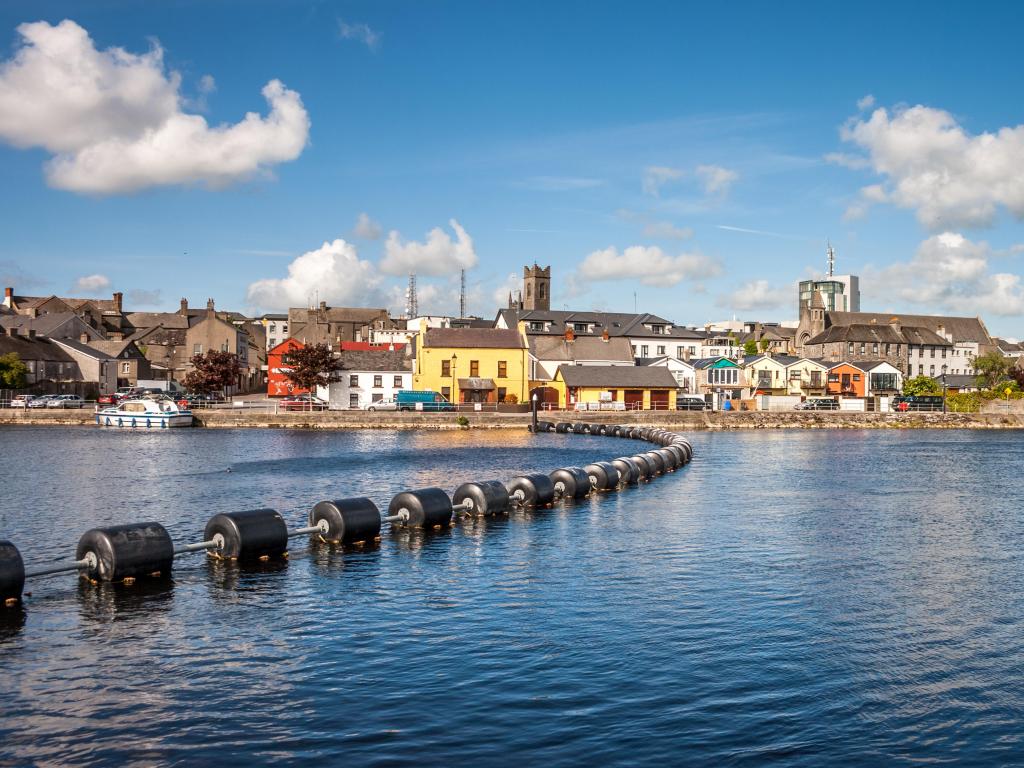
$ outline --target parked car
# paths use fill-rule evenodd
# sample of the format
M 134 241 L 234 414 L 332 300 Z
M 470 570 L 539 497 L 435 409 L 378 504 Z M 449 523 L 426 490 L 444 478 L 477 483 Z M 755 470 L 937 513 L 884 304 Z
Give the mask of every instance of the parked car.
M 691 395 L 679 395 L 676 400 L 676 410 L 707 410 L 711 407 L 703 397 Z
M 432 391 L 401 390 L 397 394 L 396 402 L 398 411 L 410 411 L 414 410 L 431 411 L 455 411 L 455 406 L 439 393 Z
M 21 394 L 13 397 L 9 404 L 11 408 L 26 408 L 31 401 L 36 398 L 35 396 L 26 394 Z
M 281 410 L 290 411 L 320 411 L 328 409 L 328 403 L 320 398 L 309 394 L 301 394 L 303 395 L 292 396 L 285 399 L 280 402 L 280 406 Z
M 797 404 L 794 407 L 799 410 L 839 410 L 839 401 L 835 398 L 828 398 L 818 397 L 816 398 L 809 398 L 805 401 Z
M 376 401 L 363 406 L 363 409 L 369 411 L 393 411 L 398 409 L 398 402 L 394 399 L 389 398 Z
M 109 393 L 107 394 L 100 394 L 97 399 L 98 404 L 105 405 L 116 405 L 118 401 L 118 395 L 115 393 Z
M 55 396 L 51 395 L 42 395 L 44 396 L 33 397 L 27 404 L 27 408 L 47 408 L 49 401 Z
M 892 403 L 892 409 L 900 412 L 913 411 L 941 411 L 943 407 L 943 400 L 942 396 L 897 396 Z
M 71 394 L 64 394 L 62 395 L 56 395 L 49 398 L 45 407 L 50 408 L 81 408 L 85 402 L 80 396 Z

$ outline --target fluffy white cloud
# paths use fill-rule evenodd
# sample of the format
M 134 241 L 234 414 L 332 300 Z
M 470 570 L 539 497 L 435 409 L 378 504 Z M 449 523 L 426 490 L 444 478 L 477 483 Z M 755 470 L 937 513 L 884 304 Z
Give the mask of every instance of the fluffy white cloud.
M 359 214 L 353 232 L 354 235 L 362 239 L 375 240 L 379 238 L 382 233 L 382 229 L 379 223 L 374 220 L 364 212 Z
M 412 273 L 420 275 L 445 275 L 474 267 L 478 262 L 471 237 L 454 218 L 448 221 L 456 236 L 454 242 L 449 234 L 438 227 L 431 230 L 424 242 L 411 241 L 403 242 L 399 233 L 392 229 L 385 243 L 384 256 L 380 264 L 380 269 L 384 274 L 401 275 Z
M 644 193 L 655 197 L 659 196 L 661 187 L 670 182 L 678 180 L 684 176 L 685 172 L 681 169 L 664 166 L 648 166 L 644 171 L 642 182 L 642 189 Z
M 162 49 L 156 45 L 146 54 L 132 54 L 118 47 L 98 51 L 84 28 L 66 19 L 55 26 L 42 21 L 18 26 L 23 43 L 13 58 L 0 64 L 0 138 L 20 148 L 41 147 L 55 156 L 45 164 L 49 184 L 70 191 L 107 194 L 133 191 L 153 186 L 201 183 L 217 187 L 253 177 L 275 164 L 295 159 L 307 144 L 309 119 L 298 94 L 274 79 L 261 90 L 271 109 L 266 117 L 250 112 L 237 124 L 210 127 L 202 116 L 182 112 L 181 79 L 175 71 L 165 74 Z M 199 82 L 202 94 L 211 93 L 216 84 L 209 75 Z
M 285 309 L 289 307 L 309 306 L 316 298 L 337 306 L 370 306 L 380 303 L 379 278 L 373 264 L 359 259 L 355 246 L 342 239 L 336 239 L 298 257 L 289 264 L 287 277 L 279 279 L 263 279 L 250 284 L 247 293 L 248 302 L 251 306 L 266 309 Z
M 794 292 L 782 288 L 771 286 L 768 280 L 754 280 L 746 283 L 726 297 L 722 297 L 719 301 L 719 305 L 743 311 L 777 309 L 792 301 Z
M 521 276 L 514 273 L 509 273 L 505 279 L 495 288 L 492 294 L 493 301 L 499 308 L 503 308 L 507 306 L 510 294 L 514 297 L 522 290 L 522 280 Z
M 882 270 L 865 272 L 865 282 L 871 282 L 871 290 L 898 302 L 915 304 L 952 313 L 971 316 L 989 314 L 1003 316 L 1024 315 L 1024 286 L 1019 275 L 1008 273 L 993 273 L 990 269 L 991 250 L 987 242 L 972 242 L 959 233 L 946 232 L 931 237 L 923 242 L 910 262 L 894 264 Z
M 739 178 L 739 174 L 735 171 L 716 165 L 699 165 L 695 170 L 696 175 L 702 180 L 706 194 L 710 196 L 723 196 L 727 195 L 733 183 Z
M 871 202 L 889 202 L 897 206 L 914 210 L 922 224 L 933 230 L 959 226 L 981 226 L 991 224 L 1001 205 L 1018 218 L 1024 218 L 1024 126 L 1000 128 L 996 133 L 969 134 L 947 111 L 919 105 L 890 112 L 883 108 L 876 109 L 867 119 L 854 118 L 841 129 L 841 140 L 857 145 L 866 153 L 865 159 L 874 172 L 886 178 L 884 187 L 876 185 L 854 205 L 853 215 L 863 212 Z
M 99 290 L 108 288 L 111 282 L 107 276 L 99 274 L 90 275 L 79 277 L 72 286 L 72 292 L 81 293 L 91 293 Z
M 714 260 L 700 254 L 684 254 L 670 256 L 656 246 L 629 246 L 621 252 L 612 247 L 590 253 L 577 268 L 579 282 L 634 279 L 646 285 L 663 286 L 675 285 L 685 279 L 702 279 L 719 275 L 722 269 Z
M 339 35 L 342 39 L 355 40 L 363 43 L 371 50 L 376 50 L 380 42 L 380 35 L 365 23 L 349 23 L 339 19 L 338 21 Z
M 858 111 L 864 111 L 872 108 L 876 102 L 875 97 L 871 94 L 867 94 L 856 102 Z

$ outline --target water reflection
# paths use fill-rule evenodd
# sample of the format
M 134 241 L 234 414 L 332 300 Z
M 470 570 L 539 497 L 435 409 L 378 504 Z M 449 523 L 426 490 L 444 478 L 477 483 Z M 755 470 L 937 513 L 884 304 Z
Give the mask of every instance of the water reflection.
M 86 621 L 109 622 L 145 617 L 150 620 L 157 614 L 170 610 L 174 583 L 172 578 L 140 579 L 131 584 L 115 583 L 93 583 L 85 579 L 77 579 L 77 593 L 80 616 Z

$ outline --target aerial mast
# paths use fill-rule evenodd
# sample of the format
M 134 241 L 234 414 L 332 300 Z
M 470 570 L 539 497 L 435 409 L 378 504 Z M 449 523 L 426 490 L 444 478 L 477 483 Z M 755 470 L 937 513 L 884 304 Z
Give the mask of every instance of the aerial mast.
M 419 316 L 418 309 L 418 304 L 416 290 L 416 277 L 415 273 L 410 273 L 408 287 L 406 293 L 406 314 L 407 318 L 412 319 Z
M 826 250 L 827 258 L 827 276 L 830 280 L 834 275 L 834 266 L 835 252 L 829 241 L 827 241 L 827 246 Z
M 460 318 L 466 318 L 466 276 L 465 269 L 461 269 L 460 303 Z

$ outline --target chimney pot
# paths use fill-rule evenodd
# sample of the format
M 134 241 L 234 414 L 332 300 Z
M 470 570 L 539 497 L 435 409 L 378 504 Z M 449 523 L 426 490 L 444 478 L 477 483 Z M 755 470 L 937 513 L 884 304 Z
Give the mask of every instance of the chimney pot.
M 114 292 L 113 295 L 114 310 L 119 314 L 122 312 L 123 302 L 123 292 Z
M 568 342 L 573 342 L 575 337 L 574 331 L 572 327 L 567 327 L 565 333 L 565 340 Z
M 188 312 L 188 300 L 184 297 L 180 299 L 180 305 L 179 314 L 187 316 Z
M 5 290 L 5 299 L 9 299 L 13 297 L 13 287 L 6 287 Z
M 602 334 L 602 341 L 607 342 L 609 341 L 609 333 L 607 328 L 604 328 Z
M 81 343 L 86 344 L 87 344 L 89 340 L 89 335 L 85 332 L 81 333 L 79 339 Z
M 213 299 L 209 298 L 207 302 L 207 311 L 212 313 L 215 309 L 215 304 Z

